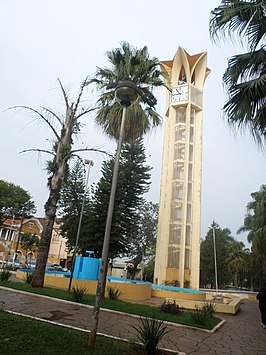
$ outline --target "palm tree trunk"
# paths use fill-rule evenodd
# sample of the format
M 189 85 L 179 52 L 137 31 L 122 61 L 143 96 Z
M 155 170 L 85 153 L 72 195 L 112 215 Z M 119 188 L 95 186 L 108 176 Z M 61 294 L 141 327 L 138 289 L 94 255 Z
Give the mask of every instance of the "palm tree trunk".
M 40 243 L 38 249 L 38 254 L 35 271 L 33 277 L 32 284 L 31 282 L 32 287 L 43 287 L 46 265 L 48 257 L 53 228 L 54 222 L 56 215 L 56 206 L 58 201 L 59 195 L 59 187 L 58 189 L 50 191 L 49 197 L 45 205 L 45 223 L 41 237 Z
M 253 280 L 253 274 L 251 274 L 250 285 L 250 289 L 253 293 L 254 289 L 254 285 L 253 282 L 254 278 Z
M 54 222 L 56 215 L 56 211 L 62 185 L 66 177 L 68 156 L 71 148 L 73 128 L 75 120 L 75 114 L 74 103 L 69 107 L 67 103 L 66 118 L 61 131 L 61 135 L 58 140 L 57 144 L 56 153 L 53 162 L 53 169 L 52 176 L 48 178 L 48 185 L 50 190 L 49 197 L 45 205 L 45 223 L 38 249 L 38 254 L 36 263 L 36 267 L 31 285 L 34 287 L 43 287 L 45 271 L 50 247 Z

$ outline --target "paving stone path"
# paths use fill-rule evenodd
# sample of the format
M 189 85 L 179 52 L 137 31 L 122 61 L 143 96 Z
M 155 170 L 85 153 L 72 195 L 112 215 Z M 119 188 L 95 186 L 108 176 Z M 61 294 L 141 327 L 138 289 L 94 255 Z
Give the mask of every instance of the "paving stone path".
M 196 355 L 227 355 L 231 354 L 236 355 L 266 355 L 266 330 L 262 329 L 260 322 L 260 316 L 257 302 L 253 301 L 245 300 L 241 306 L 241 310 L 236 316 L 228 315 L 221 315 L 225 322 L 218 330 L 213 333 L 191 328 L 174 325 L 166 325 L 171 331 L 165 336 L 160 344 L 160 348 L 170 349 L 177 353 Z M 91 326 L 92 316 L 92 308 L 86 306 L 64 301 L 44 297 L 0 287 L 0 308 L 7 310 L 66 325 L 76 327 L 76 328 L 89 330 Z M 130 339 L 137 338 L 132 325 L 138 324 L 138 317 L 134 317 L 122 314 L 101 310 L 98 331 L 100 333 L 126 339 Z

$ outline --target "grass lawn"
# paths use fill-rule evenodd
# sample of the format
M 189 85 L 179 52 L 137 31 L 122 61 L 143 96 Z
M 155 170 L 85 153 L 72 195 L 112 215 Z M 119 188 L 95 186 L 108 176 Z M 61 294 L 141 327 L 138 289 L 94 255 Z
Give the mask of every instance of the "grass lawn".
M 97 337 L 95 350 L 91 351 L 87 350 L 88 333 L 65 328 L 11 314 L 0 310 L 0 354 L 11 355 L 17 354 L 24 355 L 86 355 L 84 354 L 120 355 L 143 354 L 143 349 L 133 344 L 98 336 Z M 168 354 L 162 351 L 157 354 Z
M 207 321 L 206 325 L 195 324 L 191 317 L 190 312 L 182 312 L 182 314 L 178 316 L 161 312 L 158 307 L 146 305 L 130 303 L 125 301 L 105 299 L 102 304 L 102 308 L 113 310 L 136 315 L 140 315 L 144 317 L 148 317 L 160 319 L 171 322 L 210 330 L 214 327 L 222 320 L 217 317 L 213 317 Z M 56 298 L 72 301 L 72 298 L 68 291 L 48 287 L 38 288 L 32 288 L 28 283 L 9 281 L 4 282 L 0 282 L 0 286 L 2 286 L 25 291 L 33 293 L 40 294 Z M 83 303 L 89 305 L 93 305 L 95 297 L 94 295 L 85 295 Z

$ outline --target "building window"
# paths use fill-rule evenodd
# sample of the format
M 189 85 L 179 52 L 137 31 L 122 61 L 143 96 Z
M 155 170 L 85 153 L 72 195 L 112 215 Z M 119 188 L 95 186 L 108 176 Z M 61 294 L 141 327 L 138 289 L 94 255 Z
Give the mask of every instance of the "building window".
M 176 126 L 175 137 L 175 141 L 181 141 L 185 142 L 186 138 L 186 129 L 185 125 L 178 125 Z
M 33 229 L 34 225 L 34 223 L 30 222 L 28 224 L 29 229 Z
M 10 239 L 8 240 L 13 241 L 14 240 L 15 232 L 13 229 L 11 232 L 10 230 Z
M 192 125 L 190 128 L 190 142 L 193 143 L 194 139 L 194 128 Z
M 190 117 L 190 124 L 193 125 L 194 125 L 195 121 L 195 109 L 192 108 L 191 110 Z
M 176 124 L 181 123 L 186 123 L 186 108 L 184 107 L 179 107 L 176 111 Z
M 174 159 L 176 160 L 180 160 L 178 159 L 184 160 L 185 156 L 185 145 L 181 143 L 177 144 L 175 144 L 174 149 Z
M 185 252 L 185 269 L 190 269 L 190 265 L 191 253 L 189 249 L 186 249 Z
M 56 233 L 54 233 L 52 237 L 52 241 L 57 242 L 59 241 L 59 235 Z
M 179 268 L 179 261 L 180 253 L 180 249 L 175 247 L 169 247 L 168 250 L 168 267 L 171 268 Z
M 172 206 L 171 215 L 172 220 L 175 221 L 180 221 L 182 218 L 182 204 L 180 203 L 181 204 Z
M 177 199 L 182 200 L 183 198 L 183 183 L 181 182 L 173 182 L 172 187 L 172 199 Z
M 173 169 L 173 179 L 177 179 L 182 180 L 184 179 L 184 164 L 180 162 L 174 162 Z
M 193 160 L 193 144 L 190 144 L 189 149 L 189 161 L 192 162 Z
M 186 227 L 186 244 L 187 246 L 191 246 L 191 227 L 192 226 L 188 225 Z
M 193 168 L 192 163 L 189 163 L 188 170 L 188 180 L 191 181 L 193 180 Z
M 181 226 L 177 225 L 170 225 L 170 234 L 169 243 L 172 244 L 180 244 L 181 236 Z
M 187 197 L 188 201 L 190 201 L 191 203 L 192 199 L 192 184 L 190 181 L 188 184 L 188 192 Z
M 187 222 L 190 223 L 191 223 L 192 217 L 192 207 L 190 203 L 188 203 L 187 206 Z

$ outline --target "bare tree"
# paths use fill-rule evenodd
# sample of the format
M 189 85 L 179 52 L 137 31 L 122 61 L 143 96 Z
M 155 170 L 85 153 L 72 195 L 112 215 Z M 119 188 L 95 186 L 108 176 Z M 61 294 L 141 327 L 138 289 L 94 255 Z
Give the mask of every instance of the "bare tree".
M 37 117 L 46 123 L 52 131 L 54 137 L 52 150 L 36 149 L 29 149 L 22 152 L 32 151 L 48 153 L 54 157 L 48 163 L 47 168 L 50 175 L 48 179 L 49 196 L 47 201 L 44 206 L 45 210 L 45 221 L 38 250 L 35 270 L 32 282 L 32 287 L 43 287 L 45 271 L 50 245 L 55 217 L 56 217 L 57 206 L 61 189 L 67 177 L 69 159 L 81 151 L 95 151 L 105 153 L 101 150 L 88 148 L 72 150 L 73 142 L 73 135 L 80 131 L 80 118 L 94 110 L 96 108 L 84 107 L 81 103 L 81 98 L 86 84 L 86 80 L 81 84 L 77 98 L 74 103 L 70 102 L 65 90 L 59 80 L 60 87 L 63 95 L 66 110 L 63 116 L 57 114 L 49 108 L 42 108 L 41 112 L 26 106 L 16 106 L 11 108 L 20 108 L 28 110 L 37 115 Z

